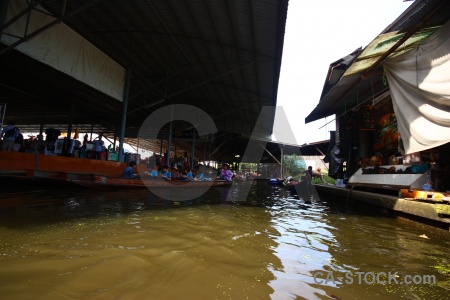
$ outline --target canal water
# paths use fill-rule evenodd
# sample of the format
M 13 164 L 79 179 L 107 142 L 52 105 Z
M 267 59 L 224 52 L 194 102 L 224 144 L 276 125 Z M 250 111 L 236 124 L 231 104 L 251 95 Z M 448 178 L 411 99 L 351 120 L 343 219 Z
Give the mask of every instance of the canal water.
M 450 292 L 450 233 L 393 216 L 387 212 L 353 203 L 339 203 L 317 196 L 302 198 L 262 181 L 234 183 L 231 188 L 212 188 L 204 195 L 191 201 L 166 201 L 147 191 L 97 191 L 66 188 L 31 188 L 3 187 L 0 202 L 0 299 L 269 299 L 447 299 Z

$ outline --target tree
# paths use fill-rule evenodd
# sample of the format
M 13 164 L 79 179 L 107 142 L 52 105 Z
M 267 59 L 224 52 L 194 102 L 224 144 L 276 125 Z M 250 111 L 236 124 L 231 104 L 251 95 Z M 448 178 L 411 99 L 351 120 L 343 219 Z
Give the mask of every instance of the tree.
M 300 174 L 306 167 L 305 161 L 295 154 L 291 155 L 284 155 L 283 158 L 283 169 L 285 177 L 291 176 L 292 177 L 299 176 Z

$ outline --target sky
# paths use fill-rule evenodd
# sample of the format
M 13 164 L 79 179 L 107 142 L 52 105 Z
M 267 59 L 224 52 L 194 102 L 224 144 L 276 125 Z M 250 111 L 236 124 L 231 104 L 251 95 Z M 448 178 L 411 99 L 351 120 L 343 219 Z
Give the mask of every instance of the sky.
M 364 48 L 380 33 L 408 8 L 412 1 L 394 0 L 324 0 L 320 1 L 304 0 L 290 0 L 289 3 L 283 52 L 277 99 L 277 105 L 282 107 L 295 137 L 295 142 L 300 145 L 329 139 L 329 131 L 335 129 L 334 115 L 320 120 L 305 124 L 305 119 L 318 104 L 328 70 L 330 64 L 347 55 L 360 47 Z M 284 127 L 278 111 L 275 119 L 274 134 L 280 135 Z M 291 139 L 284 142 L 292 143 Z M 324 125 L 331 121 L 328 125 Z

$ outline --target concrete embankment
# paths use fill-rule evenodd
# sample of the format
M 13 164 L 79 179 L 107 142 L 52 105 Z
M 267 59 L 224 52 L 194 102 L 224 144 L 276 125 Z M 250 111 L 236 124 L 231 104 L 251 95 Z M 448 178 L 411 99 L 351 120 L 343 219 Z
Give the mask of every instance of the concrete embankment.
M 395 196 L 350 189 L 351 188 L 340 187 L 332 185 L 321 185 L 317 184 L 315 187 L 319 195 L 327 195 L 327 198 L 333 199 L 337 201 L 352 201 L 364 203 L 390 210 L 402 216 L 427 224 L 447 230 L 450 230 L 450 205 L 448 202 L 432 203 L 422 201 L 400 198 Z

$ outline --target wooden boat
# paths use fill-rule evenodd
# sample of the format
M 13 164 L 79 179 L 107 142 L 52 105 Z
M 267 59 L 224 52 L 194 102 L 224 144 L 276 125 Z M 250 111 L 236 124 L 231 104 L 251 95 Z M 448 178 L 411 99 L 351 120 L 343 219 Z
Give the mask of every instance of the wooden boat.
M 299 181 L 295 180 L 291 180 L 287 182 L 283 182 L 283 188 L 286 190 L 291 191 L 293 192 L 298 190 L 298 189 L 302 190 L 306 190 L 307 188 L 307 181 L 305 180 Z
M 294 190 L 295 190 L 295 187 L 299 182 L 295 180 L 293 180 L 288 182 L 284 181 L 282 184 L 282 185 L 284 189 L 289 191 Z
M 91 180 L 71 180 L 72 183 L 89 187 L 110 187 L 133 188 L 189 188 L 231 186 L 232 182 L 225 180 L 197 181 L 171 180 L 166 180 L 158 178 L 156 179 L 145 179 L 138 178 L 130 179 L 118 177 L 113 177 L 98 175 L 94 175 Z
M 138 178 L 130 179 L 119 177 L 94 174 L 84 173 L 74 173 L 60 172 L 46 171 L 26 170 L 26 176 L 29 177 L 55 183 L 59 182 L 66 183 L 70 183 L 81 186 L 96 188 L 178 188 L 188 188 L 211 187 L 222 187 L 231 186 L 232 182 L 227 180 L 195 181 L 172 180 L 168 181 L 161 178 Z
M 270 184 L 273 185 L 283 185 L 284 181 L 283 179 L 275 178 L 270 178 L 269 181 Z
M 436 202 L 450 201 L 450 193 L 444 193 L 432 191 L 427 191 L 416 189 L 401 189 L 399 195 L 401 197 L 406 198 L 404 199 L 423 200 L 428 200 Z

